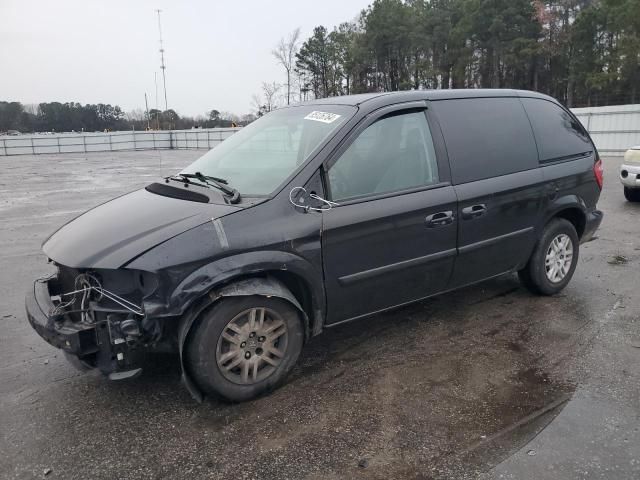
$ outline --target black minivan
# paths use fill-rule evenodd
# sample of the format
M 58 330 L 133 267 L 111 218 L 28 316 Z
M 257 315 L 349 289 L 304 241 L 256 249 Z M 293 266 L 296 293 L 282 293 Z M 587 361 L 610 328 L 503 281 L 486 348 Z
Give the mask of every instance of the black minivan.
M 233 401 L 247 400 L 276 387 L 293 367 L 305 342 L 326 328 L 511 272 L 517 272 L 524 285 L 536 294 L 551 295 L 565 288 L 576 268 L 580 243 L 590 240 L 603 218 L 596 206 L 602 186 L 602 165 L 592 140 L 574 115 L 551 98 L 534 92 L 507 90 L 442 90 L 370 94 L 331 98 L 275 110 L 246 127 L 177 174 L 96 207 L 60 228 L 43 245 L 44 253 L 57 268 L 57 274 L 37 280 L 25 299 L 28 319 L 37 332 L 81 366 L 99 369 L 112 379 L 128 378 L 140 373 L 140 355 L 149 350 L 174 350 L 180 353 L 184 381 L 195 398 L 211 394 Z

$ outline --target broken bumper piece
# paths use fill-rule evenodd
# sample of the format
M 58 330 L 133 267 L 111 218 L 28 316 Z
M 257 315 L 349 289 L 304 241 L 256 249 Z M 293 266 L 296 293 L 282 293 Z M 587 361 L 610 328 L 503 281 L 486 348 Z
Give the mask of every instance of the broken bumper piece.
M 88 324 L 73 320 L 68 313 L 59 309 L 53 300 L 61 294 L 58 278 L 54 276 L 46 279 L 38 279 L 26 295 L 25 304 L 28 321 L 37 333 L 50 344 L 62 350 L 75 366 L 82 369 L 97 368 L 114 381 L 138 375 L 142 370 L 135 365 L 135 356 L 129 341 L 117 331 L 108 319 Z

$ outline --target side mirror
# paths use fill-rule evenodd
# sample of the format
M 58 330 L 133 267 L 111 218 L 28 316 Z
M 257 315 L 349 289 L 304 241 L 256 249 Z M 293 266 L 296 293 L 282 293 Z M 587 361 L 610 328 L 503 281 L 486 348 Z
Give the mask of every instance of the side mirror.
M 332 207 L 340 205 L 338 203 L 327 200 L 321 197 L 314 192 L 309 192 L 303 187 L 294 187 L 289 194 L 290 203 L 295 207 L 301 208 L 306 212 L 312 211 L 321 212 L 330 210 Z M 320 207 L 312 206 L 311 200 L 314 200 L 321 205 Z

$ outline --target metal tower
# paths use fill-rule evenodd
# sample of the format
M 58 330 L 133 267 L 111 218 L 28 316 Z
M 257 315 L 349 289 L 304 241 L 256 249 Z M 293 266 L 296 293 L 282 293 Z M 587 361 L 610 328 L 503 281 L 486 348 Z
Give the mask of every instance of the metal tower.
M 159 51 L 161 55 L 161 65 L 160 67 L 162 71 L 163 83 L 164 93 L 165 107 L 165 111 L 168 110 L 167 96 L 166 85 L 166 78 L 165 71 L 166 69 L 164 57 L 164 52 L 162 35 L 161 22 L 160 13 L 161 15 L 161 10 L 157 9 L 158 22 L 159 36 L 159 41 L 160 47 Z

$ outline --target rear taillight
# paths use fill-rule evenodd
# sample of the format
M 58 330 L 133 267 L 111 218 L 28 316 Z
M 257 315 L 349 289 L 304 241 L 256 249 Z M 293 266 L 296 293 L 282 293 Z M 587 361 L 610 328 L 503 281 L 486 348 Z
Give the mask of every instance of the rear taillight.
M 603 167 L 602 160 L 598 157 L 597 156 L 597 160 L 594 165 L 594 173 L 596 181 L 600 189 L 602 190 L 603 186 Z

